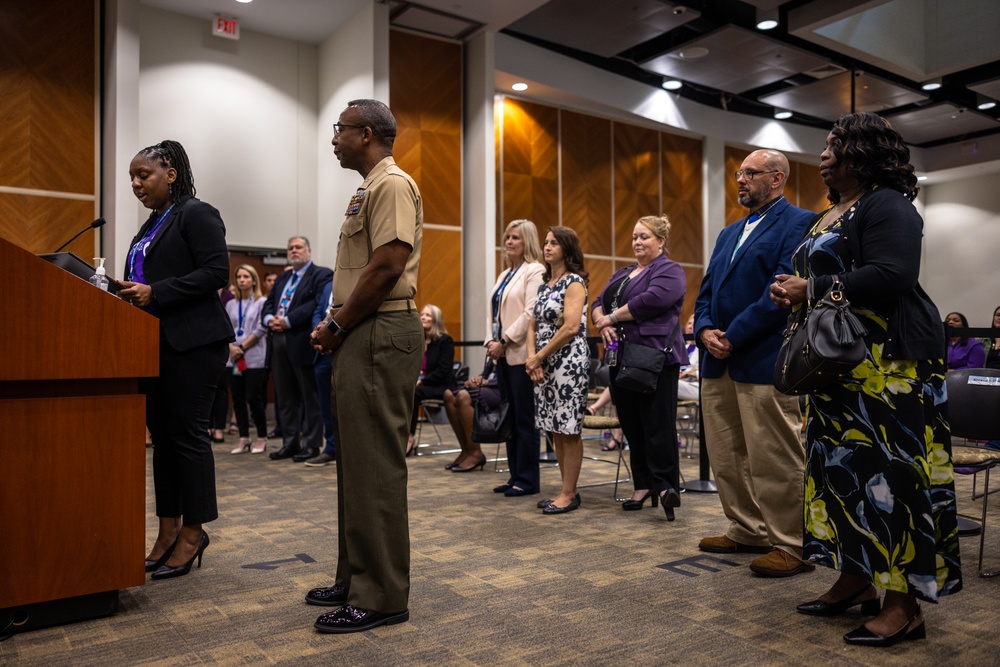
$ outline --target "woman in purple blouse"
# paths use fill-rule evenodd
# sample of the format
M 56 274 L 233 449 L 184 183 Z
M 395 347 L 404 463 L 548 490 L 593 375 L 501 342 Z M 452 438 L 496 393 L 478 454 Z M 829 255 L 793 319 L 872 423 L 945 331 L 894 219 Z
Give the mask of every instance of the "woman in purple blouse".
M 977 339 L 969 337 L 956 338 L 948 337 L 947 354 L 948 370 L 957 370 L 971 368 L 984 368 L 986 353 L 982 344 Z M 945 317 L 945 326 L 951 328 L 968 328 L 968 321 L 962 313 L 952 312 Z

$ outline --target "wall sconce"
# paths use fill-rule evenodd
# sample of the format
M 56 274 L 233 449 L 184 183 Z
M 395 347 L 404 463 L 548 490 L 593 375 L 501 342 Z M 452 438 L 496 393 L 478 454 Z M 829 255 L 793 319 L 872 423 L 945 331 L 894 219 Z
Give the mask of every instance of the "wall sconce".
M 664 90 L 673 91 L 679 90 L 683 86 L 683 82 L 680 80 L 671 78 L 667 78 L 662 81 L 661 86 Z
M 757 29 L 764 31 L 775 29 L 779 24 L 779 10 L 777 6 L 771 9 L 763 9 L 758 7 L 756 11 L 757 22 L 756 25 Z

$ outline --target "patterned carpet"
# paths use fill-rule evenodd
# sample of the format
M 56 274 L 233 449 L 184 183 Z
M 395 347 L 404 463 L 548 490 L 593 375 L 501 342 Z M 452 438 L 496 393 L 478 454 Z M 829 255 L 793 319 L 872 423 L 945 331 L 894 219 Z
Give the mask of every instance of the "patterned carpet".
M 782 580 L 758 578 L 746 568 L 753 555 L 712 556 L 696 550 L 700 537 L 722 533 L 726 525 L 715 494 L 684 493 L 676 522 L 667 523 L 660 509 L 622 513 L 610 485 L 583 488 L 581 510 L 560 516 L 544 516 L 534 507 L 539 497 L 503 498 L 490 490 L 507 479 L 489 464 L 484 472 L 453 474 L 442 469 L 452 455 L 432 453 L 409 459 L 412 578 L 410 622 L 355 635 L 319 635 L 311 626 L 321 610 L 303 603 L 308 587 L 331 584 L 337 555 L 334 466 L 315 468 L 248 455 L 229 456 L 235 438 L 216 446 L 221 518 L 207 527 L 212 539 L 201 568 L 188 576 L 121 591 L 122 610 L 113 617 L 19 634 L 0 644 L 1 665 L 372 665 L 617 665 L 621 664 L 770 665 L 999 665 L 1000 657 L 1000 579 L 979 579 L 974 570 L 979 538 L 962 539 L 966 590 L 936 605 L 925 605 L 929 639 L 880 650 L 846 646 L 840 636 L 861 622 L 856 612 L 828 620 L 796 614 L 794 605 L 822 594 L 837 576 L 827 569 Z M 991 509 L 987 562 L 1000 567 L 1000 497 Z M 615 480 L 614 464 L 585 460 L 582 483 Z M 960 477 L 960 510 L 979 513 L 979 503 L 970 500 L 971 478 Z M 549 496 L 558 488 L 558 469 L 543 463 L 542 484 Z M 586 455 L 616 461 L 615 453 L 599 452 L 600 440 L 586 440 Z M 697 479 L 697 460 L 683 458 L 683 472 L 688 480 Z M 148 541 L 156 534 L 150 503 Z

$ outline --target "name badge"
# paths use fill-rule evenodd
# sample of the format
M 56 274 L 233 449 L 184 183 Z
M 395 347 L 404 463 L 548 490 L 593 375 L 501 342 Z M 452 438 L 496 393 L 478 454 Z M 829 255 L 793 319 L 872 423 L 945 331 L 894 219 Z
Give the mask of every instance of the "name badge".
M 364 190 L 359 188 L 355 194 L 352 197 L 347 208 L 345 215 L 349 216 L 357 214 L 361 209 L 365 193 Z

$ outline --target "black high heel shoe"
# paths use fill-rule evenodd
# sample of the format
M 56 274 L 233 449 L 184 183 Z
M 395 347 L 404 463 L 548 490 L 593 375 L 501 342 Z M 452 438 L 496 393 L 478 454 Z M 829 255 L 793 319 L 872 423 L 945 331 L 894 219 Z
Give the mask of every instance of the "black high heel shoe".
M 856 629 L 843 636 L 844 641 L 849 644 L 880 647 L 890 647 L 904 640 L 926 639 L 926 626 L 921 614 L 919 604 L 917 610 L 903 626 L 894 634 L 886 636 L 881 636 L 872 632 L 863 624 Z M 913 625 L 919 620 L 919 625 Z
M 622 502 L 622 509 L 625 511 L 635 511 L 643 509 L 644 504 L 647 499 L 651 499 L 651 506 L 655 509 L 658 505 L 659 497 L 654 491 L 649 491 L 645 496 L 640 499 L 629 499 Z
M 824 602 L 818 599 L 797 605 L 796 610 L 800 613 L 817 616 L 830 617 L 838 615 L 850 608 L 857 605 L 861 605 L 861 615 L 874 616 L 880 612 L 880 603 L 876 592 L 873 586 L 869 586 L 839 601 L 833 602 Z M 869 592 L 876 593 L 876 598 L 863 601 L 857 599 Z
M 173 543 L 157 560 L 145 560 L 145 572 L 152 572 L 158 569 L 165 564 L 172 554 L 177 544 L 177 538 Z
M 210 543 L 210 539 L 206 532 L 202 531 L 202 533 L 197 550 L 190 560 L 184 564 L 176 567 L 171 567 L 164 565 L 152 573 L 151 579 L 157 580 L 177 577 L 187 575 L 190 571 L 196 558 L 200 569 L 202 557 L 204 551 Z
M 673 508 L 681 506 L 680 496 L 676 489 L 669 488 L 660 495 L 660 499 L 667 521 L 674 521 L 675 519 Z
M 478 462 L 471 466 L 466 468 L 462 468 L 456 465 L 454 465 L 450 468 L 452 473 L 465 473 L 473 471 L 477 468 L 482 470 L 487 462 L 486 456 L 482 456 Z

